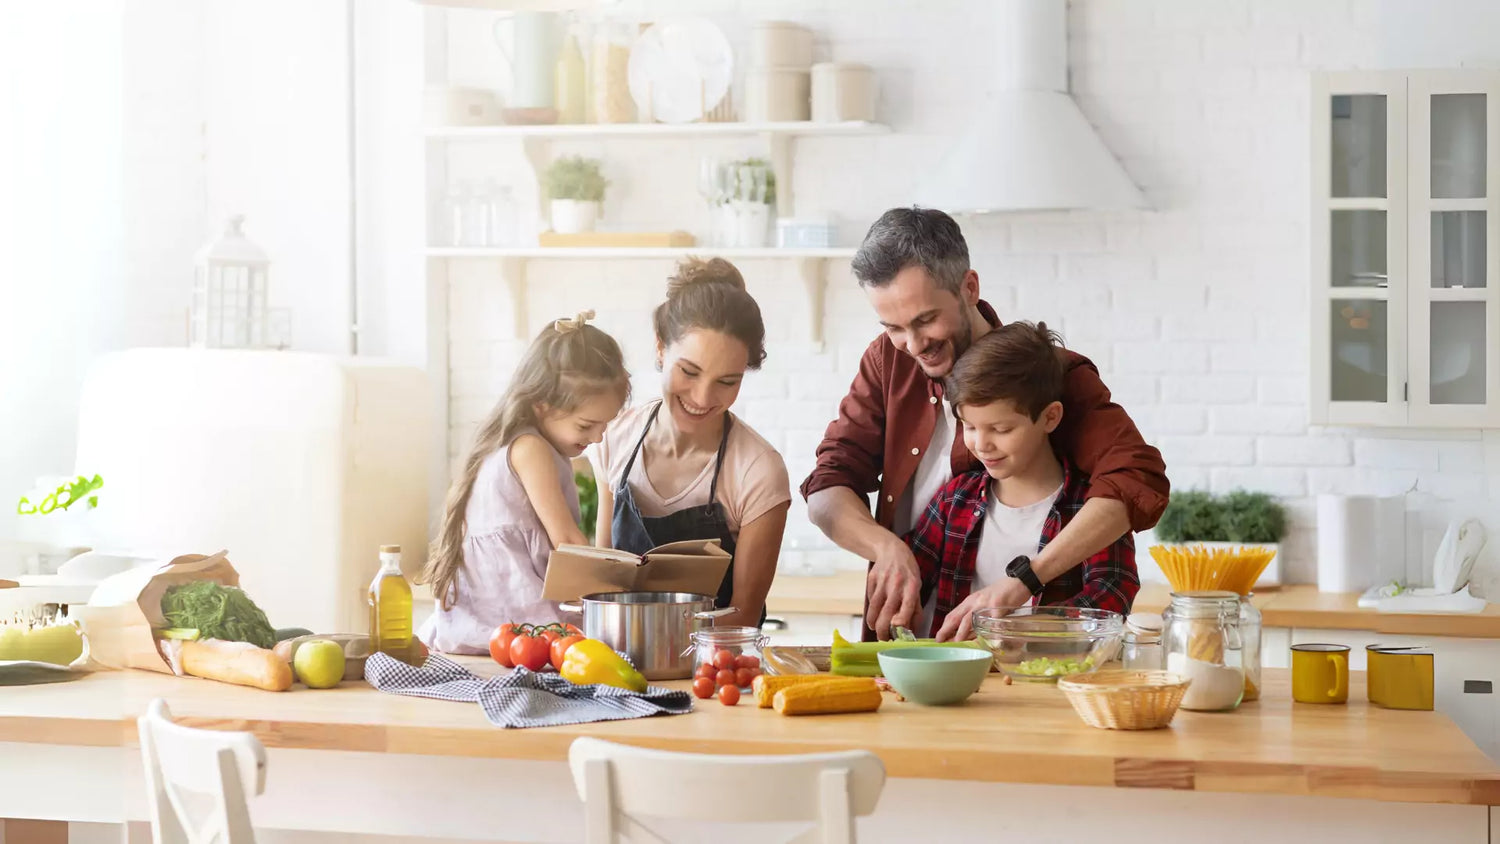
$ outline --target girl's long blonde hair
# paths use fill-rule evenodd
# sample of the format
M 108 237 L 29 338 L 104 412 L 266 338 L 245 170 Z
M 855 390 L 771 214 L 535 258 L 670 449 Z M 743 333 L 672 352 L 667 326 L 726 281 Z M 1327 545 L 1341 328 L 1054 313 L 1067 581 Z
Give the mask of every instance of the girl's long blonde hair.
M 457 596 L 456 575 L 462 565 L 467 506 L 480 468 L 488 457 L 511 442 L 524 430 L 538 425 L 535 408 L 543 405 L 553 412 L 569 413 L 600 392 L 613 391 L 625 403 L 629 394 L 629 378 L 619 346 L 611 336 L 586 322 L 595 315 L 588 309 L 572 319 L 557 320 L 546 327 L 529 346 L 505 392 L 480 427 L 461 474 L 448 492 L 441 529 L 419 581 L 429 584 L 444 610 L 451 609 Z

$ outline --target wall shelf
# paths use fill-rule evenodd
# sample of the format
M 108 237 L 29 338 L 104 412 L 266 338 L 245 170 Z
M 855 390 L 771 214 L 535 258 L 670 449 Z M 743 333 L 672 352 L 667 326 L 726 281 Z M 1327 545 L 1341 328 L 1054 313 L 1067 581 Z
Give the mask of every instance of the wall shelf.
M 462 140 L 524 138 L 567 139 L 616 138 L 638 137 L 642 138 L 775 135 L 792 136 L 863 136 L 887 134 L 891 129 L 883 124 L 860 121 L 829 123 L 797 121 L 793 122 L 706 122 L 679 124 L 651 123 L 450 126 L 426 128 L 425 134 L 430 139 Z
M 528 340 L 530 332 L 527 316 L 527 264 L 529 260 L 576 259 L 675 259 L 693 255 L 709 255 L 737 261 L 756 260 L 795 260 L 808 302 L 808 338 L 814 352 L 821 353 L 826 345 L 823 328 L 829 260 L 849 260 L 856 253 L 854 248 L 805 249 L 684 247 L 674 248 L 545 248 L 541 247 L 499 248 L 432 247 L 426 250 L 427 257 L 435 259 L 470 259 L 498 261 L 499 278 L 510 294 L 512 312 L 514 316 L 513 337 L 518 340 Z
M 710 246 L 689 247 L 527 247 L 509 248 L 433 247 L 425 251 L 429 257 L 444 258 L 597 259 L 633 258 L 640 259 L 680 258 L 697 255 L 720 257 L 732 260 L 779 259 L 851 259 L 857 250 L 852 247 L 816 248 L 718 248 Z

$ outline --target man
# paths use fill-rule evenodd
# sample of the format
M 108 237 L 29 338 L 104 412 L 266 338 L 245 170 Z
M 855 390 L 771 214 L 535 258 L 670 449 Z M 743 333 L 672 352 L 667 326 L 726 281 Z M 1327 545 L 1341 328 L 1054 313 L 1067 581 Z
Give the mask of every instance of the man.
M 801 486 L 813 522 L 836 544 L 871 561 L 866 590 L 865 638 L 887 638 L 893 624 L 929 630 L 933 608 L 921 606 L 919 569 L 903 538 L 934 494 L 954 475 L 979 467 L 955 429 L 953 413 L 944 398 L 942 381 L 973 341 L 1001 323 L 992 307 L 979 298 L 978 275 L 969 265 L 968 249 L 957 222 L 939 210 L 898 207 L 886 212 L 873 224 L 853 261 L 853 270 L 885 330 L 863 354 L 857 375 L 817 451 L 817 466 Z M 1057 452 L 1091 479 L 1086 501 L 1066 527 L 1017 572 L 985 590 L 988 607 L 1023 606 L 1049 582 L 1116 541 L 1125 532 L 1153 527 L 1166 505 L 1170 489 L 1160 452 L 1146 443 L 1125 411 L 1113 402 L 1091 361 L 1069 351 L 1062 421 L 1050 437 Z M 864 496 L 878 493 L 873 518 Z

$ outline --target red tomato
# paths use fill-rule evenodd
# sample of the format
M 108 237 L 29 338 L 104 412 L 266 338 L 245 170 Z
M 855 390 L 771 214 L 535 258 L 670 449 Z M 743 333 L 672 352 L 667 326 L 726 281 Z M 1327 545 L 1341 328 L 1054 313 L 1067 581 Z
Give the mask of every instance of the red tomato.
M 749 687 L 755 675 L 751 669 L 747 668 L 739 668 L 735 670 L 736 681 L 736 685 L 740 687 Z
M 712 663 L 701 663 L 695 671 L 694 678 L 703 677 L 712 680 L 716 677 L 718 670 Z
M 715 691 L 712 679 L 704 677 L 699 677 L 694 680 L 692 687 L 692 691 L 695 696 L 700 699 L 707 699 L 713 697 Z
M 750 669 L 759 668 L 760 664 L 759 658 L 753 655 L 744 654 L 736 657 L 736 668 L 743 669 Z
M 539 671 L 548 664 L 550 644 L 546 638 L 540 636 L 524 635 L 519 635 L 511 642 L 510 655 L 514 665 L 518 667 L 523 666 L 532 671 Z
M 551 663 L 554 668 L 561 670 L 567 650 L 575 643 L 582 641 L 584 637 L 577 635 L 567 635 L 552 641 L 550 645 L 550 653 Z
M 717 674 L 715 678 L 715 683 L 716 687 L 721 687 L 727 685 L 737 685 L 737 678 L 734 671 L 729 669 L 722 669 Z
M 549 626 L 534 630 L 533 635 L 543 638 L 550 644 L 560 638 L 563 634 L 559 627 Z
M 736 655 L 726 649 L 721 649 L 715 653 L 713 660 L 714 665 L 721 670 L 735 668 Z
M 719 701 L 726 706 L 733 706 L 737 704 L 741 696 L 740 690 L 737 686 L 731 685 L 724 685 L 718 689 L 717 694 Z
M 582 630 L 576 626 L 569 623 L 564 623 L 561 627 L 566 631 L 566 635 L 571 635 L 582 636 L 584 635 Z
M 510 654 L 511 642 L 516 638 L 520 625 L 512 624 L 501 624 L 492 634 L 489 647 L 492 658 L 501 665 L 511 669 L 515 664 Z

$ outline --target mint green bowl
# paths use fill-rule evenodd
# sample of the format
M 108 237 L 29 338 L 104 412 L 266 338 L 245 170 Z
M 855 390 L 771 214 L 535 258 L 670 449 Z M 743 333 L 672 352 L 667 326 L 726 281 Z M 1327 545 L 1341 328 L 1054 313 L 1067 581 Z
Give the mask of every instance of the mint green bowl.
M 993 654 L 986 650 L 967 647 L 924 647 L 888 650 L 877 654 L 883 676 L 897 692 L 908 700 L 925 705 L 947 705 L 961 702 L 976 692 L 991 669 Z

